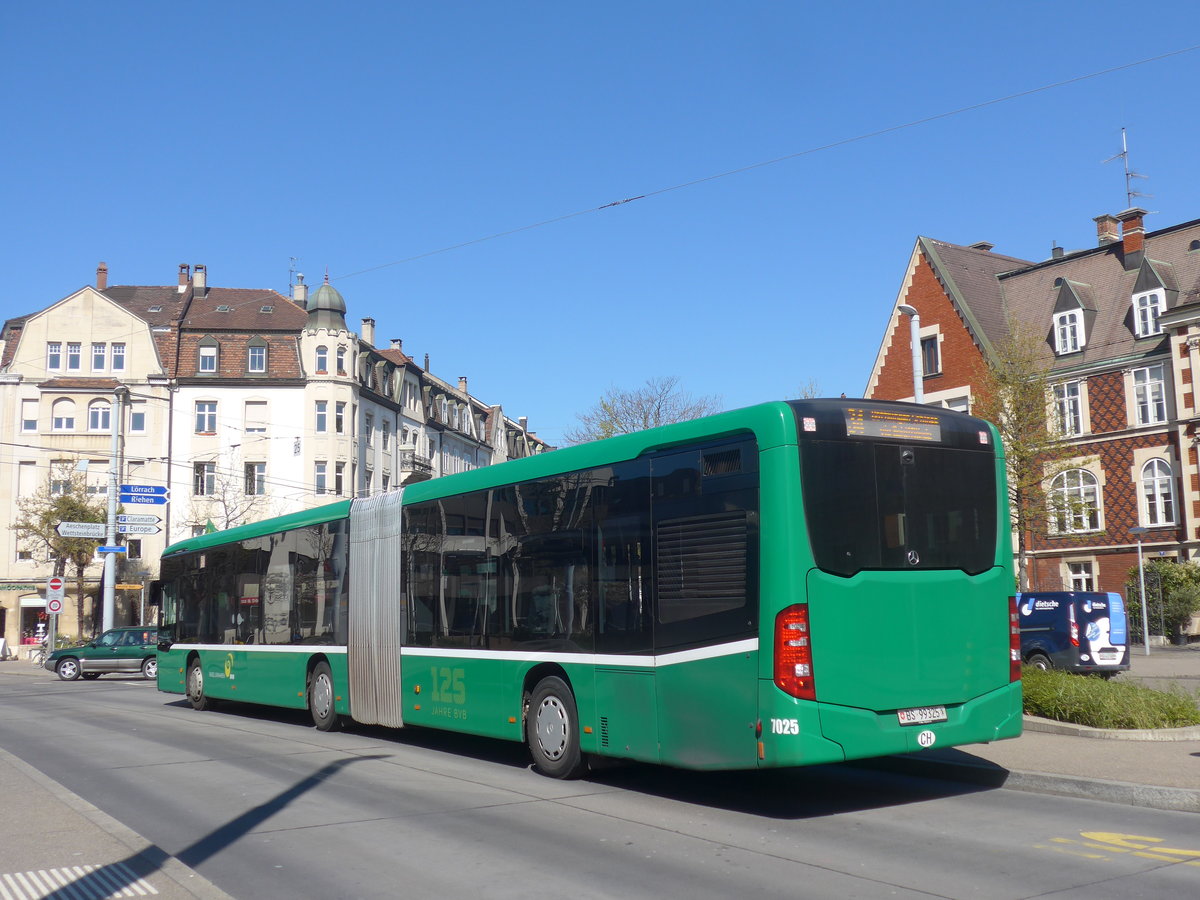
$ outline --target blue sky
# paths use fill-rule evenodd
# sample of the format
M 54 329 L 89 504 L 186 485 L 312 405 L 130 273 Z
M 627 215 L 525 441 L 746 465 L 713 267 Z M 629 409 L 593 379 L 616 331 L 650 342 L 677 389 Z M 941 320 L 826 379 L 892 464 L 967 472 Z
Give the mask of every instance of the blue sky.
M 97 262 L 107 261 L 112 284 L 173 284 L 179 263 L 203 263 L 214 286 L 287 288 L 292 256 L 311 285 L 326 271 L 346 299 L 351 328 L 373 316 L 380 346 L 393 337 L 446 380 L 469 376 L 471 392 L 555 442 L 605 389 L 674 374 L 691 393 L 719 395 L 728 408 L 796 394 L 811 382 L 824 394 L 862 394 L 917 234 L 960 243 L 990 240 L 998 252 L 1030 259 L 1095 245 L 1094 216 L 1127 207 L 1121 162 L 1110 162 L 1126 129 L 1150 230 L 1200 217 L 1200 121 L 1195 115 L 1200 49 L 1082 80 L 1073 79 L 1200 45 L 1200 20 L 1194 2 L 922 3 L 699 2 L 509 3 L 69 3 L 5 4 L 0 19 L 4 179 L 0 319 L 35 311 L 93 281 Z M 1065 85 L 848 143 L 842 141 L 1069 80 Z M 434 253 L 514 229 L 513 234 Z

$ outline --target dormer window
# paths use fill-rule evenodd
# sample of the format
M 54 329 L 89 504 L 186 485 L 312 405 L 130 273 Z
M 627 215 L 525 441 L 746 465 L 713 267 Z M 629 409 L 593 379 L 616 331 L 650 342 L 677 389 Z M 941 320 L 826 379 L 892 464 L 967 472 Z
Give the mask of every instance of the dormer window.
M 1078 309 L 1054 314 L 1055 351 L 1058 356 L 1077 352 L 1085 347 L 1086 341 L 1084 332 L 1082 311 Z
M 1135 332 L 1137 337 L 1146 337 L 1161 334 L 1163 330 L 1158 318 L 1163 314 L 1165 298 L 1162 290 L 1148 292 L 1134 295 L 1132 300 Z
M 197 374 L 214 375 L 218 372 L 218 355 L 219 345 L 213 338 L 205 338 L 198 347 Z

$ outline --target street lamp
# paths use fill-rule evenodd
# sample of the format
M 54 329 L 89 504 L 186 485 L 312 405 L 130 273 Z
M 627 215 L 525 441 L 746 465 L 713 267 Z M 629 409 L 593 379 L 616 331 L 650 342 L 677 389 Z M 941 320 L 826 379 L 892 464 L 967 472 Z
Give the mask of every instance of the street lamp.
M 1142 537 L 1149 529 L 1140 525 L 1128 529 L 1129 533 L 1136 536 L 1138 547 L 1139 588 L 1141 604 L 1143 635 L 1146 655 L 1150 655 L 1149 632 L 1145 587 L 1145 580 L 1142 547 Z
M 913 371 L 914 402 L 920 404 L 924 402 L 923 391 L 923 372 L 921 361 L 920 328 L 918 310 L 909 304 L 900 304 L 898 308 L 900 312 L 910 318 L 910 337 Z

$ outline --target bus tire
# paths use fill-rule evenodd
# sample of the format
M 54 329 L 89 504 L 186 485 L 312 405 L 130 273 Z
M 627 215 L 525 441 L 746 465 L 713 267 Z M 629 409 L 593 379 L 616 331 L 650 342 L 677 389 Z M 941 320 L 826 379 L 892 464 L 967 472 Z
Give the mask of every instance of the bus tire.
M 212 701 L 204 694 L 204 679 L 202 667 L 199 658 L 192 660 L 188 668 L 186 683 L 187 696 L 193 708 L 198 711 L 203 711 L 212 707 Z
M 1046 655 L 1039 652 L 1035 652 L 1027 659 L 1026 664 L 1032 667 L 1045 671 L 1049 671 L 1052 667 L 1051 661 Z
M 313 669 L 309 676 L 307 693 L 309 710 L 315 727 L 320 731 L 327 732 L 335 730 L 339 723 L 339 717 L 334 708 L 335 699 L 334 684 L 330 667 L 326 662 L 319 662 Z
M 580 749 L 577 708 L 571 690 L 563 680 L 550 675 L 538 682 L 531 696 L 526 721 L 526 738 L 535 769 L 545 776 L 561 779 L 578 778 L 586 771 L 587 762 Z

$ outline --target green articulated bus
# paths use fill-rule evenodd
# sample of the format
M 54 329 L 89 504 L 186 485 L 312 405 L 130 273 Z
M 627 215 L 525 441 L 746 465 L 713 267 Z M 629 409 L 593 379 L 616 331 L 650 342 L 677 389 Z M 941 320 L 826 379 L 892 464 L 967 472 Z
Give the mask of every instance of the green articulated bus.
M 843 399 L 774 402 L 504 463 L 182 541 L 167 548 L 162 559 L 159 689 L 186 695 L 197 710 L 224 699 L 309 710 L 318 729 L 330 729 L 343 719 L 395 727 L 421 725 L 528 743 L 536 770 L 553 777 L 578 777 L 592 756 L 624 758 L 702 770 L 800 766 L 1017 737 L 1022 711 L 1004 459 L 994 426 L 961 413 L 908 404 Z

